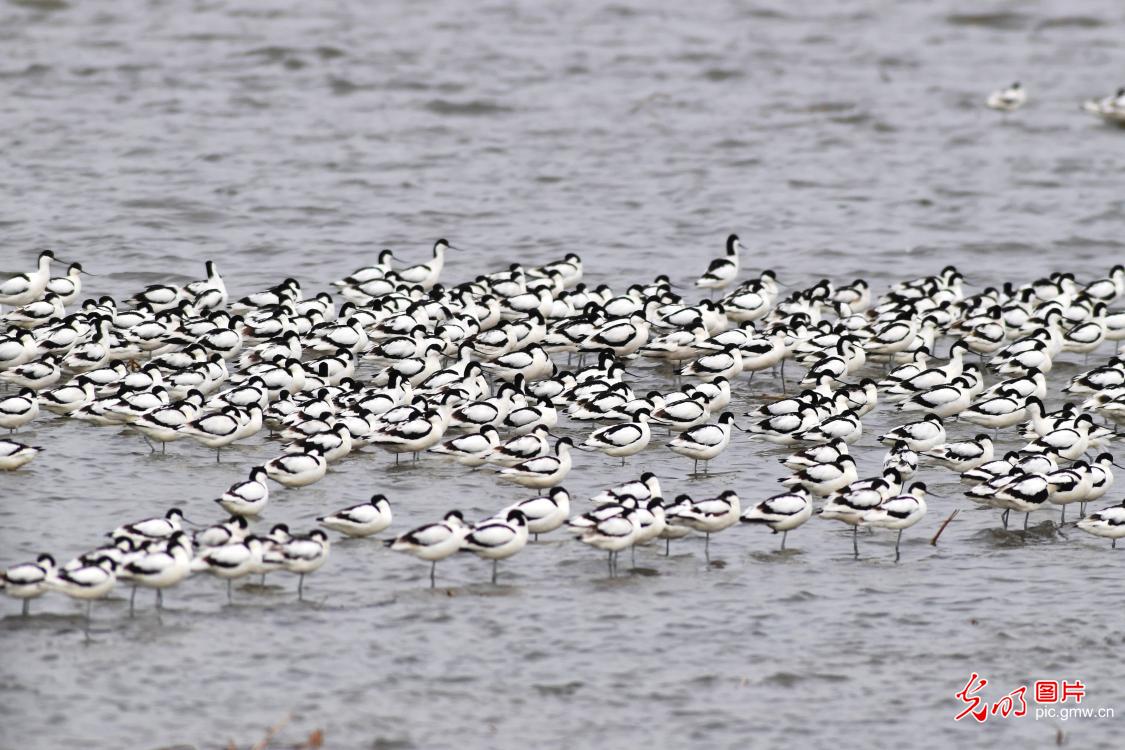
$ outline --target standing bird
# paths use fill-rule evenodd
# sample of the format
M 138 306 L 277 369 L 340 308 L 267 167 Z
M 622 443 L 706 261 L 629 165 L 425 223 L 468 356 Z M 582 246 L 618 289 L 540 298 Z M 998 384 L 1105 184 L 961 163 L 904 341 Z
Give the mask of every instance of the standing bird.
M 474 525 L 462 539 L 462 549 L 472 552 L 480 557 L 493 561 L 491 583 L 496 585 L 498 561 L 512 556 L 524 548 L 528 539 L 528 526 L 526 516 L 519 509 L 510 509 L 504 518 L 491 518 Z
M 880 505 L 864 514 L 859 524 L 898 530 L 895 549 L 895 561 L 899 562 L 900 554 L 899 549 L 903 530 L 912 526 L 922 519 L 927 511 L 925 499 L 927 489 L 923 483 L 914 483 L 906 494 L 902 494 L 883 501 Z
M 89 639 L 89 628 L 93 601 L 105 597 L 115 585 L 117 564 L 109 557 L 101 556 L 95 561 L 69 569 L 61 569 L 48 579 L 47 585 L 50 590 L 58 591 L 72 598 L 86 601 L 85 635 Z
M 406 552 L 431 563 L 430 579 L 432 588 L 435 584 L 436 563 L 454 554 L 460 550 L 463 538 L 469 530 L 460 511 L 455 510 L 447 513 L 442 521 L 421 526 L 383 543 L 393 551 Z
M 931 450 L 946 441 L 946 434 L 942 418 L 934 414 L 928 414 L 921 420 L 901 425 L 878 437 L 879 442 L 895 444 L 902 443 L 911 450 L 919 453 Z
M 330 543 L 325 532 L 319 529 L 315 529 L 306 536 L 295 536 L 280 546 L 280 550 L 285 570 L 299 575 L 298 596 L 299 600 L 303 598 L 303 580 L 306 575 L 316 571 L 327 561 L 330 551 Z
M 725 257 L 712 260 L 706 272 L 697 279 L 695 283 L 696 288 L 719 289 L 727 287 L 736 279 L 740 270 L 740 262 L 739 253 L 742 247 L 739 237 L 732 233 L 727 239 Z
M 600 428 L 591 433 L 582 446 L 600 451 L 611 457 L 620 457 L 624 466 L 626 457 L 639 453 L 648 446 L 651 436 L 649 421 L 650 413 L 649 409 L 641 408 L 634 414 L 634 421 Z
M 759 503 L 742 514 L 741 521 L 747 523 L 756 523 L 768 526 L 775 534 L 779 531 L 783 533 L 780 550 L 784 551 L 788 531 L 802 525 L 812 516 L 813 504 L 807 491 L 800 489 L 794 492 L 776 495 Z
M 192 542 L 184 531 L 176 531 L 168 538 L 167 542 L 136 556 L 124 563 L 119 573 L 120 578 L 132 581 L 133 591 L 130 597 L 130 615 L 133 615 L 135 591 L 138 585 L 148 588 L 155 588 L 157 592 L 156 606 L 159 610 L 163 605 L 163 589 L 176 585 L 191 574 Z
M 22 273 L 4 280 L 0 282 L 0 306 L 8 306 L 17 307 L 28 304 L 41 296 L 50 280 L 50 265 L 54 258 L 53 253 L 48 250 L 43 252 L 38 256 L 37 270 L 29 273 Z
M 734 421 L 734 415 L 730 412 L 723 412 L 717 424 L 705 424 L 688 429 L 672 440 L 667 446 L 675 453 L 691 458 L 694 462 L 693 473 L 698 471 L 698 462 L 704 461 L 704 472 L 707 472 L 709 461 L 719 455 L 729 446 L 732 428 L 737 426 Z
M 19 564 L 0 572 L 0 589 L 5 595 L 22 600 L 22 616 L 28 616 L 30 609 L 30 600 L 43 594 L 47 589 L 48 580 L 54 575 L 57 567 L 55 560 L 50 554 L 39 554 L 37 561 Z
M 10 433 L 34 420 L 38 416 L 40 411 L 38 399 L 35 392 L 29 388 L 22 388 L 17 394 L 0 399 L 0 429 L 8 429 Z
M 1078 528 L 1090 534 L 1112 540 L 1111 547 L 1115 549 L 1117 540 L 1125 536 L 1125 502 L 1118 505 L 1109 507 L 1090 514 L 1077 522 Z
M 446 251 L 455 249 L 444 239 L 438 239 L 433 246 L 433 258 L 428 262 L 407 267 L 395 272 L 398 278 L 410 284 L 417 284 L 427 291 L 435 285 L 444 267 L 444 256 Z
M 232 601 L 232 584 L 234 579 L 244 577 L 254 572 L 262 566 L 263 552 L 263 542 L 261 538 L 251 535 L 242 540 L 229 542 L 220 546 L 205 549 L 192 561 L 191 568 L 192 572 L 205 572 L 227 580 L 228 603 Z
M 709 564 L 709 541 L 711 534 L 721 531 L 738 522 L 740 513 L 739 497 L 736 492 L 727 489 L 717 497 L 696 501 L 688 499 L 678 501 L 665 512 L 668 524 L 687 526 L 694 530 L 705 534 L 705 556 Z
M 606 515 L 593 521 L 591 524 L 578 527 L 578 540 L 593 547 L 607 551 L 609 572 L 612 578 L 616 573 L 616 557 L 621 550 L 633 545 L 640 529 L 635 508 L 623 508 L 621 512 Z

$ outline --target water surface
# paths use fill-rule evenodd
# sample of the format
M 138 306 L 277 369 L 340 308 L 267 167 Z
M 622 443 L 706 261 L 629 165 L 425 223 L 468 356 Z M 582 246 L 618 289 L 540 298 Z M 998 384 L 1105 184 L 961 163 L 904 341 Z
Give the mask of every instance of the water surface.
M 1122 260 L 1122 132 L 1082 115 L 1077 104 L 1120 85 L 1122 8 L 1114 2 L 870 4 L 835 2 L 541 4 L 387 3 L 84 2 L 13 0 L 0 5 L 0 269 L 24 269 L 44 245 L 96 272 L 88 292 L 123 295 L 146 283 L 192 279 L 214 257 L 237 294 L 295 275 L 311 292 L 392 246 L 404 258 L 423 258 L 438 235 L 466 248 L 446 266 L 453 281 L 508 264 L 581 253 L 591 281 L 620 285 L 664 272 L 686 283 L 736 230 L 751 249 L 747 264 L 795 285 L 865 276 L 875 287 L 957 263 L 976 287 L 1067 268 L 1087 280 Z M 638 572 L 608 580 L 603 556 L 557 534 L 502 564 L 500 586 L 488 586 L 489 564 L 470 557 L 439 566 L 440 588 L 428 590 L 425 565 L 365 541 L 339 543 L 297 604 L 293 577 L 275 575 L 267 589 L 237 589 L 230 607 L 217 580 L 195 577 L 170 592 L 162 618 L 146 606 L 130 621 L 124 588 L 95 608 L 93 643 L 82 642 L 80 606 L 55 595 L 37 601 L 27 621 L 14 601 L 1 603 L 0 747 L 31 749 L 249 745 L 289 712 L 294 717 L 278 741 L 294 743 L 321 727 L 330 747 L 948 747 L 956 743 L 1053 746 L 1060 726 L 1073 747 L 1118 747 L 1115 721 L 953 723 L 956 693 L 974 670 L 988 677 L 987 699 L 1039 678 L 1084 680 L 1088 705 L 1125 708 L 1119 561 L 1106 544 L 1069 532 L 1064 539 L 1041 517 L 1028 534 L 998 533 L 996 513 L 971 510 L 948 473 L 927 469 L 921 477 L 946 497 L 904 539 L 903 562 L 895 566 L 891 536 L 866 537 L 857 563 L 843 528 L 815 520 L 791 535 L 785 556 L 764 530 L 737 528 L 716 537 L 708 570 L 699 538 L 637 553 Z M 20 436 L 48 448 L 27 470 L 0 477 L 0 565 L 50 550 L 63 558 L 83 551 L 114 525 L 182 504 L 192 516 L 215 517 L 211 499 L 279 448 L 262 437 L 226 451 L 221 465 L 202 447 L 177 442 L 155 457 L 136 436 L 43 417 Z M 345 459 L 312 488 L 277 492 L 263 520 L 308 528 L 319 514 L 384 491 L 393 501 L 399 531 L 457 507 L 480 517 L 524 495 L 487 475 L 430 459 L 405 467 L 372 449 Z M 746 501 L 775 493 L 780 451 L 739 439 L 702 480 L 658 443 L 627 465 L 583 453 L 566 484 L 578 498 L 649 469 L 660 473 L 669 494 L 737 489 Z M 1031 91 L 1027 109 L 1006 117 L 981 108 L 988 91 L 1018 79 Z M 868 417 L 858 451 L 865 474 L 880 464 L 874 436 L 894 421 L 883 408 Z M 762 381 L 736 389 L 737 414 L 762 400 Z M 965 508 L 934 548 L 927 543 L 946 514 Z M 1072 357 L 1051 373 L 1056 386 L 1078 370 Z M 642 385 L 666 384 L 666 376 L 643 366 Z

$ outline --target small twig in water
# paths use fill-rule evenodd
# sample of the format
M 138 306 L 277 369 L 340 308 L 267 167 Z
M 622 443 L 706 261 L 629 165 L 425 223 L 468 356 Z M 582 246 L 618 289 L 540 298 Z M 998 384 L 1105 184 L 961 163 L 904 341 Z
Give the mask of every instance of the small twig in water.
M 959 509 L 955 509 L 939 528 L 937 532 L 930 541 L 931 546 L 936 546 L 937 542 L 939 538 L 951 521 L 955 518 L 959 511 Z

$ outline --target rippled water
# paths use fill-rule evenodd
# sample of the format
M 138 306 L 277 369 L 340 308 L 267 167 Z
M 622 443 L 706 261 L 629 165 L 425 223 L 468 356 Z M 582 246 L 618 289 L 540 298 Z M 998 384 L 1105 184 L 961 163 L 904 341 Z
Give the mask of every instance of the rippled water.
M 201 274 L 203 259 L 216 258 L 236 294 L 292 274 L 314 287 L 368 261 L 383 245 L 420 259 L 438 235 L 468 249 L 446 266 L 451 279 L 577 250 L 592 280 L 621 284 L 665 271 L 686 282 L 734 229 L 751 246 L 750 266 L 771 267 L 789 284 L 866 276 L 876 285 L 957 263 L 976 286 L 1067 267 L 1086 279 L 1122 260 L 1122 137 L 1079 112 L 1077 103 L 1121 84 L 1121 4 L 1083 0 L 1065 3 L 638 3 L 592 4 L 110 2 L 11 0 L 0 6 L 0 269 L 22 269 L 45 244 L 96 273 L 87 291 L 121 295 L 155 279 L 179 281 Z M 488 585 L 488 564 L 470 557 L 439 566 L 440 588 L 426 589 L 426 566 L 368 541 L 340 542 L 297 604 L 294 578 L 275 575 L 267 588 L 238 589 L 230 607 L 217 580 L 195 577 L 170 592 L 162 618 L 146 606 L 130 621 L 122 592 L 95 607 L 93 643 L 82 642 L 80 606 L 54 595 L 38 600 L 26 621 L 13 601 L 0 604 L 0 744 L 3 748 L 246 746 L 290 712 L 282 745 L 322 727 L 329 747 L 949 747 L 955 743 L 1053 745 L 1060 727 L 1072 747 L 1118 747 L 1115 721 L 989 720 L 984 726 L 955 724 L 956 693 L 974 670 L 988 677 L 987 699 L 1040 678 L 1082 679 L 1089 705 L 1125 708 L 1119 561 L 1103 542 L 1056 534 L 1043 517 L 1028 534 L 998 532 L 996 513 L 970 510 L 946 472 L 922 472 L 942 498 L 904 539 L 903 563 L 894 565 L 891 537 L 864 537 L 858 563 L 844 529 L 814 520 L 794 533 L 784 556 L 764 531 L 739 527 L 715 537 L 709 570 L 698 538 L 638 553 L 636 573 L 608 580 L 602 555 L 557 535 L 502 564 L 500 586 Z M 261 438 L 228 450 L 219 466 L 204 448 L 177 442 L 156 457 L 135 436 L 43 417 L 21 436 L 48 448 L 27 470 L 0 476 L 0 564 L 49 550 L 66 557 L 94 544 L 104 529 L 178 505 L 209 519 L 213 497 L 278 448 Z M 341 461 L 323 482 L 299 491 L 278 491 L 264 519 L 307 528 L 320 513 L 385 491 L 393 500 L 398 531 L 456 507 L 483 516 L 523 493 L 435 459 L 395 469 L 386 455 L 369 450 Z M 775 493 L 779 452 L 741 439 L 698 481 L 658 443 L 627 466 L 582 453 L 567 485 L 577 497 L 652 468 L 671 494 L 736 488 L 747 502 Z M 1016 78 L 1030 90 L 1030 105 L 1007 118 L 980 107 L 987 92 Z M 860 468 L 871 473 L 883 455 L 873 439 L 891 421 L 882 409 L 867 418 Z M 933 548 L 926 542 L 953 507 L 965 509 Z M 761 400 L 761 382 L 737 392 L 738 413 Z M 1074 359 L 1051 373 L 1056 385 L 1078 370 Z

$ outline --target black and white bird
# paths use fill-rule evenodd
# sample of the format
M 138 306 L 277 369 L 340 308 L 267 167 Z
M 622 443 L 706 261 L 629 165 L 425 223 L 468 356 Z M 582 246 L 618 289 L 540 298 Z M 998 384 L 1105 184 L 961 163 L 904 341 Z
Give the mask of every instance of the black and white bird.
M 1018 424 L 1027 419 L 1027 412 L 1028 402 L 1015 391 L 1003 390 L 992 396 L 973 403 L 957 417 L 980 427 L 991 428 L 997 431 Z
M 178 431 L 207 447 L 215 449 L 217 463 L 221 458 L 221 449 L 239 439 L 246 424 L 242 418 L 242 413 L 235 405 L 225 405 L 221 410 L 209 413 L 180 427 Z M 262 414 L 259 408 L 258 415 Z
M 879 506 L 864 513 L 859 525 L 891 529 L 898 531 L 895 548 L 895 562 L 900 560 L 900 545 L 903 530 L 916 524 L 923 518 L 927 511 L 926 499 L 927 489 L 924 483 L 913 483 L 907 493 L 895 496 L 883 501 Z
M 39 447 L 29 445 L 5 439 L 0 439 L 0 471 L 12 471 L 18 469 L 32 461 L 43 449 Z
M 118 567 L 112 558 L 102 556 L 96 560 L 70 569 L 59 569 L 47 581 L 48 590 L 60 592 L 71 598 L 86 601 L 86 634 L 88 639 L 93 600 L 106 597 L 113 588 L 117 580 L 116 572 Z
M 1007 112 L 1015 111 L 1024 105 L 1027 99 L 1026 91 L 1019 82 L 1015 82 L 1007 88 L 995 91 L 990 94 L 986 101 L 986 105 L 991 109 Z
M 548 533 L 561 527 L 570 514 L 570 496 L 566 489 L 560 486 L 552 488 L 546 495 L 539 495 L 513 504 L 504 509 L 499 515 L 504 516 L 508 511 L 517 510 L 523 513 L 527 521 L 528 530 L 536 541 L 540 534 Z
M 640 526 L 637 520 L 637 513 L 633 499 L 629 498 L 632 507 L 619 506 L 620 512 L 610 513 L 593 519 L 591 523 L 576 527 L 579 541 L 590 546 L 607 552 L 609 573 L 612 578 L 616 573 L 616 559 L 620 551 L 634 545 Z
M 709 461 L 716 457 L 728 447 L 731 440 L 732 428 L 736 427 L 734 415 L 730 412 L 724 412 L 716 423 L 700 425 L 686 430 L 669 442 L 668 447 L 674 452 L 692 459 L 694 463 L 694 472 L 698 472 L 698 463 L 703 460 L 706 473 Z
M 647 503 L 650 499 L 662 497 L 662 491 L 659 479 L 653 472 L 644 472 L 639 478 L 601 491 L 591 497 L 590 501 L 597 504 L 612 503 L 620 503 L 624 497 L 633 498 L 638 504 Z
M 251 469 L 248 479 L 235 483 L 220 497 L 215 500 L 225 511 L 235 516 L 253 517 L 259 515 L 265 509 L 269 499 L 269 490 L 267 480 L 269 475 L 264 467 L 258 466 Z
M 513 556 L 526 546 L 529 532 L 527 518 L 520 509 L 512 509 L 507 511 L 503 518 L 494 517 L 473 525 L 462 539 L 462 548 L 492 562 L 492 572 L 491 581 L 494 585 L 497 581 L 498 561 Z
M 753 435 L 760 437 L 769 442 L 780 445 L 794 445 L 801 442 L 803 434 L 821 422 L 815 409 L 810 406 L 801 406 L 797 412 L 777 415 L 759 421 L 751 425 L 747 431 Z
M 946 433 L 942 418 L 934 414 L 929 414 L 919 421 L 911 422 L 897 427 L 878 437 L 879 442 L 888 443 L 901 442 L 912 450 L 921 453 L 936 447 L 946 441 Z
M 436 283 L 444 267 L 445 251 L 457 249 L 449 244 L 447 240 L 443 238 L 437 240 L 433 246 L 432 259 L 427 262 L 402 268 L 395 272 L 396 276 L 409 284 L 420 286 L 424 290 L 430 290 Z
M 709 564 L 709 541 L 712 534 L 728 528 L 738 522 L 741 511 L 739 497 L 734 490 L 726 490 L 716 497 L 700 500 L 691 500 L 679 501 L 665 510 L 666 521 L 672 525 L 686 526 L 705 535 L 705 555 Z
M 549 428 L 542 426 L 535 429 L 529 434 L 514 437 L 493 449 L 486 456 L 488 463 L 504 467 L 511 467 L 528 460 L 549 454 L 551 446 L 548 438 L 550 434 Z
M 50 265 L 54 258 L 52 251 L 47 250 L 40 253 L 35 271 L 16 275 L 0 282 L 0 306 L 7 306 L 18 307 L 34 301 L 42 295 L 50 280 Z
M 858 478 L 855 460 L 850 454 L 843 454 L 830 462 L 812 465 L 799 470 L 789 477 L 779 480 L 785 486 L 791 488 L 803 487 L 807 491 L 816 496 L 825 497 L 843 488 Z
M 863 430 L 862 420 L 858 412 L 851 409 L 846 409 L 841 413 L 827 418 L 820 422 L 814 427 L 800 434 L 800 441 L 822 444 L 835 439 L 840 439 L 849 444 L 855 443 L 862 436 Z
M 809 520 L 813 511 L 813 504 L 807 491 L 801 489 L 794 492 L 782 493 L 769 498 L 755 505 L 742 514 L 741 521 L 745 523 L 761 524 L 767 526 L 775 533 L 782 532 L 782 537 L 780 549 L 784 551 L 788 531 L 797 528 Z
M 0 429 L 6 429 L 11 433 L 33 421 L 39 415 L 40 409 L 38 399 L 34 390 L 24 387 L 17 394 L 8 396 L 0 399 Z
M 697 397 L 695 390 L 691 388 L 691 396 L 687 396 L 674 400 L 666 400 L 664 406 L 660 407 L 653 411 L 653 421 L 667 427 L 672 431 L 684 431 L 703 424 L 707 422 L 711 415 L 711 408 L 702 397 Z
M 55 575 L 57 567 L 55 560 L 50 554 L 39 554 L 35 562 L 20 563 L 0 572 L 0 591 L 7 596 L 22 600 L 22 616 L 28 616 L 30 609 L 30 600 L 39 597 L 48 590 L 48 580 Z
M 310 446 L 297 452 L 283 454 L 265 463 L 262 467 L 269 478 L 278 483 L 288 488 L 297 488 L 309 485 L 323 478 L 327 470 L 327 463 L 320 448 L 315 446 Z
M 117 571 L 118 578 L 132 582 L 133 589 L 130 599 L 130 615 L 134 610 L 134 599 L 137 586 L 155 589 L 157 593 L 156 604 L 158 609 L 163 607 L 163 589 L 175 586 L 190 575 L 193 546 L 190 539 L 184 531 L 176 531 L 162 544 L 153 546 L 127 560 Z
M 525 487 L 542 490 L 560 484 L 571 470 L 572 462 L 570 451 L 573 441 L 565 436 L 556 442 L 554 455 L 541 456 L 523 461 L 499 470 L 498 475 L 501 479 L 515 483 Z
M 298 589 L 298 599 L 303 599 L 303 581 L 305 576 L 314 572 L 323 566 L 329 557 L 331 545 L 325 532 L 319 529 L 314 529 L 306 535 L 300 536 L 294 536 L 280 546 L 283 567 L 286 571 L 298 574 L 299 578 Z
M 461 512 L 455 510 L 447 513 L 442 521 L 420 526 L 384 543 L 394 551 L 408 553 L 431 563 L 430 577 L 431 587 L 435 585 L 436 563 L 453 555 L 461 549 L 462 541 L 470 528 L 465 522 Z
M 843 439 L 835 438 L 824 443 L 806 448 L 778 461 L 791 470 L 795 471 L 818 464 L 832 462 L 840 456 L 849 453 L 848 445 Z
M 495 426 L 486 425 L 477 432 L 459 436 L 446 441 L 441 444 L 429 449 L 431 453 L 451 458 L 462 465 L 474 467 L 483 465 L 489 461 L 489 457 L 499 445 L 499 434 Z
M 413 453 L 416 460 L 418 454 L 431 448 L 441 441 L 447 428 L 450 414 L 448 407 L 444 406 L 437 409 L 431 409 L 422 416 L 397 423 L 391 423 L 368 436 L 367 442 L 395 454 L 397 463 L 402 453 Z
M 742 248 L 741 241 L 737 235 L 732 234 L 727 237 L 725 256 L 711 261 L 707 269 L 695 282 L 696 288 L 713 289 L 721 289 L 730 285 L 738 276 L 740 269 L 740 259 L 739 255 Z
M 729 344 L 720 351 L 710 354 L 704 354 L 686 365 L 681 370 L 681 374 L 710 380 L 720 377 L 732 379 L 743 371 L 743 360 L 741 348 L 734 344 Z
M 651 434 L 649 423 L 650 411 L 642 408 L 634 416 L 634 421 L 603 427 L 593 431 L 583 443 L 583 447 L 599 451 L 611 457 L 620 457 L 624 466 L 626 457 L 631 456 L 644 450 L 650 442 Z
M 125 537 L 137 542 L 144 542 L 152 540 L 163 540 L 182 530 L 184 515 L 181 509 L 175 507 L 168 510 L 164 516 L 149 518 L 120 526 L 110 532 L 109 536 L 114 539 Z
M 1111 539 L 1111 547 L 1116 548 L 1116 541 L 1125 536 L 1125 501 L 1123 503 L 1094 512 L 1083 518 L 1077 522 L 1077 527 L 1085 532 L 1095 536 Z
M 211 525 L 198 530 L 192 535 L 191 540 L 196 547 L 202 548 L 218 546 L 243 539 L 249 534 L 249 521 L 243 516 L 232 515 L 228 520 Z
M 973 439 L 942 444 L 924 452 L 923 455 L 936 461 L 943 466 L 959 473 L 967 472 L 992 460 L 994 455 L 994 447 L 992 439 L 986 435 L 978 434 Z
M 204 572 L 226 580 L 228 602 L 232 601 L 232 585 L 234 580 L 245 577 L 259 570 L 263 563 L 263 540 L 255 535 L 249 535 L 244 539 L 230 542 L 223 545 L 204 549 L 192 560 L 191 567 L 192 572 Z
M 386 497 L 381 494 L 375 494 L 366 502 L 350 506 L 325 516 L 321 516 L 316 519 L 320 525 L 350 537 L 367 537 L 385 530 L 392 522 L 393 517 L 391 507 Z

